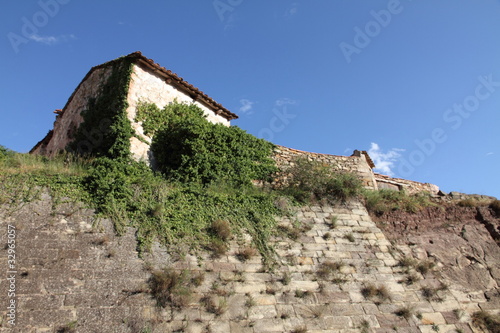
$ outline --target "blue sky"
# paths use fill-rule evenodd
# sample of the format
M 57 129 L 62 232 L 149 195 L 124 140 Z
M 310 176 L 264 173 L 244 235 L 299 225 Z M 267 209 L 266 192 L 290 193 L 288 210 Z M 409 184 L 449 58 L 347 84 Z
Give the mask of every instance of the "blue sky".
M 233 0 L 150 1 L 43 0 L 39 1 L 6 1 L 0 15 L 0 55 L 2 62 L 0 113 L 0 144 L 17 151 L 28 152 L 52 127 L 55 109 L 62 108 L 73 91 L 91 67 L 137 50 L 179 75 L 240 116 L 233 124 L 275 143 L 303 150 L 340 155 L 350 155 L 354 149 L 368 150 L 382 173 L 418 181 L 434 183 L 447 192 L 454 190 L 500 197 L 499 181 L 500 149 L 500 0 L 494 0 L 367 0 L 265 1 Z

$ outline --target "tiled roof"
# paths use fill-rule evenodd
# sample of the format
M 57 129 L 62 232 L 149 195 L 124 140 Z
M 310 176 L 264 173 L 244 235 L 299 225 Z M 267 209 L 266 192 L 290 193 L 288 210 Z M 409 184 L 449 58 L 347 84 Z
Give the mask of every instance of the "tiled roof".
M 172 85 L 189 96 L 195 101 L 199 102 L 205 105 L 215 113 L 227 119 L 227 120 L 238 119 L 237 115 L 231 112 L 213 99 L 178 75 L 154 62 L 152 59 L 147 58 L 139 51 L 137 51 L 128 55 L 92 68 L 91 72 L 95 69 L 105 66 L 114 61 L 118 61 L 124 58 L 132 58 L 136 64 L 142 65 L 148 68 L 157 75 L 162 77 L 166 83 Z

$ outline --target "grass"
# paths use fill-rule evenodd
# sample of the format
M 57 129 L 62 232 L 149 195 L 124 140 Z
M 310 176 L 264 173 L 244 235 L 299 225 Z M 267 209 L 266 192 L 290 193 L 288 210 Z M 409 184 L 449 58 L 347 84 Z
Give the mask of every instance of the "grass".
M 379 216 L 386 212 L 400 210 L 411 213 L 415 213 L 426 207 L 436 206 L 436 204 L 431 201 L 431 196 L 427 193 L 421 193 L 413 195 L 408 195 L 403 191 L 399 191 L 384 189 L 376 191 L 367 190 L 363 191 L 363 196 L 365 201 L 365 205 L 368 211 L 378 216 Z
M 441 283 L 439 287 L 434 287 L 436 288 L 430 287 L 423 287 L 421 290 L 422 296 L 427 299 L 426 300 L 430 301 L 441 302 L 443 301 L 443 298 L 438 294 L 442 291 L 444 291 L 448 290 L 448 286 L 446 284 L 442 283 Z
M 405 256 L 400 259 L 399 258 L 398 266 L 405 268 L 410 268 L 415 266 L 417 262 L 416 260 L 411 257 L 410 257 Z
M 337 228 L 338 224 L 338 217 L 334 215 L 333 214 L 330 218 L 330 220 L 328 224 L 328 226 L 331 228 L 329 229 L 333 229 Z
M 351 233 L 349 233 L 345 235 L 344 238 L 348 240 L 350 242 L 355 242 L 355 238 L 353 234 Z
M 227 311 L 227 300 L 224 298 L 216 298 L 209 296 L 204 296 L 201 301 L 204 305 L 207 311 L 207 312 L 215 314 L 217 316 L 219 316 L 223 314 Z
M 340 272 L 340 270 L 344 265 L 344 263 L 340 261 L 335 262 L 331 261 L 327 261 L 322 263 L 319 267 L 316 272 L 316 275 L 320 278 L 324 280 L 330 279 L 333 276 Z
M 290 284 L 291 280 L 291 275 L 287 272 L 285 272 L 281 278 L 280 281 L 283 285 L 286 285 Z
M 412 307 L 404 306 L 406 307 L 399 308 L 395 313 L 397 316 L 402 317 L 408 320 L 409 319 L 410 319 L 414 312 L 414 310 Z
M 424 275 L 426 274 L 435 267 L 435 263 L 431 261 L 427 260 L 419 262 L 415 268 L 418 272 Z
M 247 297 L 245 301 L 245 306 L 249 308 L 255 306 L 256 304 L 256 302 L 253 297 L 249 294 L 246 295 Z
M 403 282 L 407 285 L 411 285 L 419 281 L 420 279 L 420 278 L 417 274 L 411 273 L 407 275 L 406 275 L 405 279 L 401 282 Z
M 387 289 L 384 285 L 378 286 L 372 284 L 368 284 L 361 289 L 361 293 L 364 298 L 366 299 L 370 299 L 375 301 L 375 303 L 380 303 L 391 299 L 391 297 Z
M 300 298 L 305 298 L 307 297 L 312 296 L 313 292 L 309 290 L 304 290 L 296 289 L 295 292 L 295 297 Z
M 474 325 L 483 329 L 485 329 L 492 333 L 500 333 L 500 315 L 494 315 L 489 313 L 485 311 L 479 311 L 472 314 L 472 321 Z

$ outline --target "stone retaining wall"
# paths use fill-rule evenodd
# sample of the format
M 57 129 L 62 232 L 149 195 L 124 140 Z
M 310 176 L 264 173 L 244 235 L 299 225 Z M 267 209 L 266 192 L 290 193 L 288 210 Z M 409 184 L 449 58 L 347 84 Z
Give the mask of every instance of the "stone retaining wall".
M 104 220 L 97 229 L 92 211 L 69 204 L 59 205 L 53 212 L 51 198 L 46 195 L 41 200 L 13 210 L 3 206 L 0 212 L 0 228 L 7 231 L 7 223 L 17 227 L 16 295 L 17 307 L 16 327 L 11 327 L 6 321 L 7 296 L 0 298 L 1 332 L 55 332 L 76 322 L 76 332 L 114 332 L 121 333 L 140 332 L 239 333 L 290 332 L 301 329 L 314 333 L 395 332 L 480 332 L 471 325 L 471 313 L 482 309 L 494 313 L 500 311 L 500 305 L 485 298 L 483 291 L 464 288 L 446 279 L 439 271 L 440 262 L 436 262 L 436 267 L 423 274 L 397 264 L 401 256 L 414 256 L 419 261 L 436 259 L 412 245 L 392 246 L 380 229 L 373 222 L 363 206 L 357 202 L 336 206 L 302 206 L 292 218 L 280 218 L 279 223 L 285 228 L 299 228 L 296 240 L 278 237 L 272 240 L 280 264 L 272 271 L 264 270 L 259 255 L 242 262 L 238 257 L 239 251 L 249 245 L 249 238 L 243 235 L 230 241 L 230 251 L 216 260 L 206 253 L 180 255 L 155 244 L 151 253 L 139 258 L 136 248 L 135 232 L 130 227 L 122 238 L 115 236 L 109 221 Z M 163 268 L 201 273 L 204 279 L 198 287 L 193 286 L 194 295 L 183 308 L 160 308 L 148 292 L 148 281 L 151 270 Z M 0 257 L 0 270 L 7 272 L 7 255 Z M 381 290 L 384 297 L 366 294 L 366 288 Z M 8 291 L 7 279 L 1 279 L 0 290 Z M 0 243 L 6 243 L 6 232 L 0 234 Z M 427 296 L 423 289 L 436 291 L 434 295 Z M 445 282 L 447 289 L 437 290 Z

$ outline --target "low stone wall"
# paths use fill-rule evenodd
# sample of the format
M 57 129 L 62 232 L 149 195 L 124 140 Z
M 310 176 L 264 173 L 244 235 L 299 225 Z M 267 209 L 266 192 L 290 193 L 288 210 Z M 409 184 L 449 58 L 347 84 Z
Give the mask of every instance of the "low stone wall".
M 427 183 L 423 183 L 404 179 L 398 178 L 393 178 L 389 176 L 376 173 L 374 175 L 375 181 L 376 179 L 378 189 L 383 189 L 385 188 L 397 190 L 403 190 L 409 194 L 414 194 L 423 192 L 427 192 L 435 196 L 439 191 L 439 187 L 433 184 Z
M 364 153 L 357 151 L 352 156 L 340 156 L 327 154 L 323 154 L 303 151 L 282 146 L 277 146 L 274 154 L 274 158 L 278 167 L 282 171 L 279 175 L 275 183 L 286 183 L 289 176 L 286 172 L 286 170 L 293 166 L 296 159 L 301 158 L 305 158 L 311 161 L 316 161 L 331 166 L 334 170 L 350 172 L 357 174 L 363 182 L 363 186 L 370 189 L 377 189 L 376 183 L 372 169 L 368 162 L 367 157 Z

